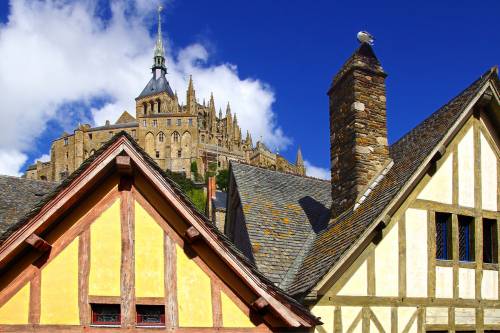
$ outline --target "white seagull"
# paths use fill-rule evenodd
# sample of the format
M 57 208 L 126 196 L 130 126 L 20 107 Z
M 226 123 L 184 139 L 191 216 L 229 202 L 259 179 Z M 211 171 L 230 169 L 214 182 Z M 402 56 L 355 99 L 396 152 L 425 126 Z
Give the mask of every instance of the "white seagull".
M 360 43 L 368 43 L 369 45 L 373 45 L 374 39 L 373 35 L 366 31 L 361 31 L 357 33 L 357 38 Z

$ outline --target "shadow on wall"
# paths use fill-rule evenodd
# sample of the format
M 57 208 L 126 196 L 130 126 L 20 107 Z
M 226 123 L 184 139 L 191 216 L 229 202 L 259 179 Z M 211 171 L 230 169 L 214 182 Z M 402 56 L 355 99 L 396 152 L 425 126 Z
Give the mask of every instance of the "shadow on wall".
M 316 234 L 322 231 L 327 227 L 330 215 L 330 210 L 321 203 L 309 196 L 307 196 L 300 199 L 299 203 L 307 217 L 308 220 L 311 225 L 312 229 Z

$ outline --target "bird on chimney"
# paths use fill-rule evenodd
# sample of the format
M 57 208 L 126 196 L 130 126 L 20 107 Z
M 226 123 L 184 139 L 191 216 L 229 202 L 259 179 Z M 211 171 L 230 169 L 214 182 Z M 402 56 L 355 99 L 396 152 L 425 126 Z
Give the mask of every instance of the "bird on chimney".
M 370 45 L 373 45 L 374 41 L 374 37 L 369 32 L 365 31 L 361 31 L 357 33 L 357 38 L 360 43 L 366 43 Z

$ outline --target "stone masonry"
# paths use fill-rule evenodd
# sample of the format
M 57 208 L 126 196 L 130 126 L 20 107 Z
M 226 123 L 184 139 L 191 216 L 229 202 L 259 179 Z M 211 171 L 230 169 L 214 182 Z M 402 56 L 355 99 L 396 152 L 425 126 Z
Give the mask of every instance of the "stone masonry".
M 335 217 L 354 205 L 356 201 L 374 178 L 390 161 L 387 138 L 386 117 L 386 110 L 385 73 L 369 44 L 363 42 L 352 56 L 348 59 L 334 79 L 329 91 L 331 160 L 332 196 L 332 216 Z

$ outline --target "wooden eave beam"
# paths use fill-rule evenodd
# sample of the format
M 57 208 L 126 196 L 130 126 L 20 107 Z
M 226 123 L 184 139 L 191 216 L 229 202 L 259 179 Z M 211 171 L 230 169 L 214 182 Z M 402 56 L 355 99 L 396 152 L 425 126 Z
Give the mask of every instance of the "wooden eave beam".
M 186 230 L 185 235 L 187 241 L 192 244 L 200 238 L 200 232 L 193 226 L 191 226 Z
M 49 243 L 34 233 L 32 234 L 26 238 L 25 242 L 30 245 L 38 251 L 41 252 L 45 252 L 49 251 L 52 247 Z

